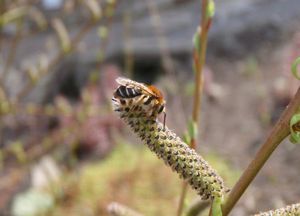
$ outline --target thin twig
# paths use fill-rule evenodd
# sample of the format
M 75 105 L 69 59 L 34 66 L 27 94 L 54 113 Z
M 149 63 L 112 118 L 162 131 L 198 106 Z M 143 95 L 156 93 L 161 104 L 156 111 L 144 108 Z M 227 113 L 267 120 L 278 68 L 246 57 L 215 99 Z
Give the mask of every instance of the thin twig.
M 0 1 L 0 14 L 3 14 L 5 12 L 6 8 L 6 1 Z M 0 52 L 1 50 L 2 46 L 3 34 L 2 36 L 3 32 L 2 31 L 3 27 L 4 26 L 0 25 Z
M 201 22 L 200 20 L 202 30 L 200 35 L 199 33 L 200 49 L 199 53 L 198 51 L 198 47 L 194 47 L 193 55 L 194 57 L 195 70 L 196 74 L 195 81 L 194 101 L 193 106 L 193 112 L 192 119 L 194 123 L 198 125 L 198 129 L 199 128 L 200 110 L 202 98 L 203 86 L 203 75 L 202 70 L 206 60 L 207 35 L 208 31 L 206 16 L 207 0 L 202 0 L 201 13 Z M 178 209 L 177 216 L 179 216 L 182 214 L 184 201 L 186 196 L 187 188 L 187 183 L 184 183 L 182 187 L 182 191 L 180 199 L 180 201 Z M 194 136 L 193 138 L 192 136 L 191 142 L 190 144 L 191 148 L 196 149 L 197 145 L 197 143 Z
M 177 216 L 181 216 L 183 211 L 184 202 L 186 195 L 187 189 L 187 185 L 188 185 L 186 181 L 184 181 L 182 185 L 182 189 L 181 191 L 179 203 L 177 211 Z
M 207 21 L 206 20 L 206 12 L 207 4 L 208 4 L 207 0 L 203 0 L 202 3 L 201 25 L 201 34 L 199 35 L 200 45 L 200 51 L 199 55 L 196 49 L 194 49 L 195 62 L 196 70 L 196 87 L 194 95 L 194 104 L 193 115 L 193 119 L 197 124 L 199 121 L 199 111 L 201 104 L 201 97 L 203 85 L 203 75 L 202 70 L 206 60 L 207 37 L 208 29 L 206 26 Z M 194 140 L 194 146 L 191 147 L 195 148 L 196 147 L 196 143 Z
M 273 128 L 270 134 L 264 143 L 238 181 L 230 193 L 225 203 L 222 208 L 223 216 L 228 215 L 239 199 L 256 176 L 273 152 L 277 147 L 290 133 L 289 122 L 293 114 L 299 109 L 300 105 L 300 86 L 297 92 L 293 99 L 290 102 Z
M 110 16 L 107 16 L 105 22 L 107 23 L 106 27 L 107 31 L 107 34 L 105 38 L 102 38 L 101 42 L 100 40 L 100 45 L 99 49 L 102 54 L 103 57 L 105 56 L 106 52 L 109 42 L 110 37 L 109 37 L 112 26 L 112 25 L 114 22 L 116 8 L 118 4 L 117 5 L 116 1 L 113 1 L 107 5 L 105 10 L 110 10 L 114 13 Z M 104 63 L 104 59 L 105 58 L 100 58 L 97 63 L 96 65 L 96 69 L 100 69 L 101 68 L 103 63 Z M 106 14 L 108 13 L 103 13 Z

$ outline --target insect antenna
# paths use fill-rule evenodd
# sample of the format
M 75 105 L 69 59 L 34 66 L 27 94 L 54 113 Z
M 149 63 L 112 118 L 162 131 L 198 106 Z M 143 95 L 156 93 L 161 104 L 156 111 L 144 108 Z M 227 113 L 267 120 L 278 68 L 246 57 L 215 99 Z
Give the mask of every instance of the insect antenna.
M 163 130 L 165 130 L 166 118 L 166 112 L 164 110 L 163 115 L 164 113 L 163 126 Z

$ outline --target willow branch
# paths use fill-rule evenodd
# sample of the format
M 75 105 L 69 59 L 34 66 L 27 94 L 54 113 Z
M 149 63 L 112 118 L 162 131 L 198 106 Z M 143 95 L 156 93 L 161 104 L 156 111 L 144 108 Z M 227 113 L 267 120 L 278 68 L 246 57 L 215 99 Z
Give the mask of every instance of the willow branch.
M 225 203 L 222 208 L 223 214 L 224 216 L 229 214 L 232 209 L 238 201 L 249 185 L 253 180 L 276 148 L 290 133 L 289 124 L 290 120 L 293 115 L 298 109 L 300 106 L 300 86 L 297 92 L 294 97 L 290 102 L 273 128 L 270 134 L 264 143 L 238 181 L 230 193 Z
M 208 32 L 208 28 L 204 27 L 207 26 L 206 12 L 207 12 L 206 8 L 208 3 L 207 0 L 203 0 L 202 2 L 201 13 L 201 22 L 200 20 L 202 32 L 199 35 L 200 46 L 200 50 L 198 53 L 198 47 L 194 48 L 193 54 L 195 67 L 196 76 L 195 79 L 195 84 L 193 109 L 193 113 L 192 118 L 193 122 L 197 124 L 199 129 L 199 127 L 200 109 L 201 105 L 203 86 L 203 75 L 202 70 L 206 60 L 207 37 Z M 177 216 L 180 216 L 182 213 L 184 200 L 186 195 L 187 188 L 187 184 L 188 183 L 184 182 L 182 188 L 179 205 L 177 213 Z M 197 143 L 194 136 L 191 138 L 191 142 L 190 144 L 191 148 L 196 149 L 197 145 Z

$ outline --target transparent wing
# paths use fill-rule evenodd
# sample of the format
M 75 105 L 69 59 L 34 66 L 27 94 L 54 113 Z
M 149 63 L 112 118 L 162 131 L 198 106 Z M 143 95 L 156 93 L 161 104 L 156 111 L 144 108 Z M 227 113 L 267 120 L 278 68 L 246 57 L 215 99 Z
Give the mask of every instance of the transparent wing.
M 133 83 L 131 82 L 135 82 L 127 78 L 122 77 L 118 77 L 116 80 L 117 83 L 121 85 L 128 86 L 126 85 Z
M 124 86 L 136 89 L 138 91 L 139 91 L 152 95 L 156 95 L 151 91 L 152 90 L 148 88 L 148 86 L 142 83 L 137 82 L 129 79 L 127 78 L 122 77 L 118 77 L 116 80 L 117 83 L 121 85 L 125 85 Z

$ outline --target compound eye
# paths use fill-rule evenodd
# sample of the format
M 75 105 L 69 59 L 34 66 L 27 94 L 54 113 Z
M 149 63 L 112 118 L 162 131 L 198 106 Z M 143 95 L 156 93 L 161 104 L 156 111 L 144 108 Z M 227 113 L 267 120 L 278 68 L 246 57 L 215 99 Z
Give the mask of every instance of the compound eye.
M 161 105 L 159 108 L 158 112 L 160 115 L 161 111 L 162 113 L 164 109 L 164 105 Z

